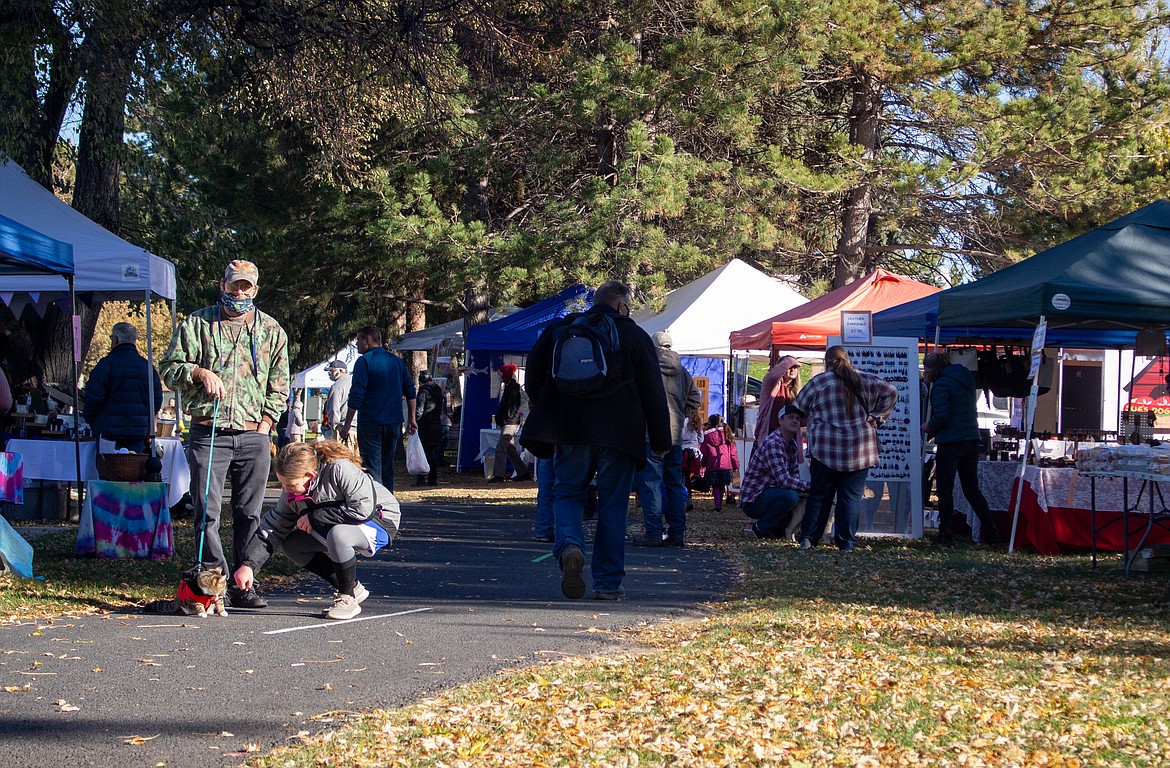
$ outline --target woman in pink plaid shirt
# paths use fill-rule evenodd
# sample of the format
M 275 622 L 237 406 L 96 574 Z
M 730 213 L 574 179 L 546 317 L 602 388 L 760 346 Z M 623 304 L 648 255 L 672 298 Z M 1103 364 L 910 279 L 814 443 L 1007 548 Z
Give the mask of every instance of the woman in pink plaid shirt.
M 852 551 L 855 547 L 861 500 L 868 469 L 878 463 L 879 451 L 877 429 L 897 404 L 897 389 L 875 376 L 855 370 L 843 346 L 832 346 L 825 353 L 825 372 L 813 378 L 798 394 L 795 405 L 808 416 L 808 452 L 811 458 L 811 487 L 800 535 L 800 548 L 809 550 L 819 542 L 825 530 L 832 501 L 836 496 L 834 542 L 841 550 Z

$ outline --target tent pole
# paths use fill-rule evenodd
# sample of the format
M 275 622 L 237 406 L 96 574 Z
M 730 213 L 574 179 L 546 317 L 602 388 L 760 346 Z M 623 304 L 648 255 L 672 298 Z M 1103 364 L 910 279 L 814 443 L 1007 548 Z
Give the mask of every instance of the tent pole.
M 79 513 L 84 500 L 84 487 L 82 483 L 82 472 L 80 450 L 80 421 L 82 410 L 79 394 L 78 377 L 78 367 L 81 343 L 79 317 L 77 313 L 77 306 L 74 275 L 68 275 L 71 314 L 70 321 L 73 346 L 71 353 L 73 409 L 73 432 L 75 448 L 75 464 Z M 68 505 L 70 500 L 66 499 L 65 517 L 69 518 Z
M 147 381 L 149 412 L 150 416 L 149 425 L 151 444 L 151 450 L 153 450 L 153 439 L 157 434 L 156 421 L 158 406 L 154 400 L 153 384 L 154 380 L 152 325 L 152 312 L 151 293 L 148 289 L 145 294 L 146 321 Z
M 1008 544 L 1008 554 L 1013 554 L 1023 492 L 1024 477 L 1031 448 L 1032 432 L 1038 392 L 1038 385 L 1039 373 L 1032 379 L 1028 401 L 1026 416 L 1026 436 L 1017 483 L 1011 533 Z M 1037 325 L 1044 325 L 1046 318 L 1042 314 Z

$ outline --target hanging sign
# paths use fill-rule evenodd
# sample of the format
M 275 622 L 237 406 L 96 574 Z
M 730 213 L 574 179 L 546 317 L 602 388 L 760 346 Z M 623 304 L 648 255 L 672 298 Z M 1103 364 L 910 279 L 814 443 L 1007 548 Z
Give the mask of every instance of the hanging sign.
M 868 311 L 840 311 L 841 327 L 841 339 L 843 344 L 872 344 L 872 313 Z
M 1046 339 L 1046 319 L 1042 318 L 1036 329 L 1033 337 L 1031 349 L 1031 364 L 1028 379 L 1033 381 L 1038 375 L 1042 360 L 1042 354 Z

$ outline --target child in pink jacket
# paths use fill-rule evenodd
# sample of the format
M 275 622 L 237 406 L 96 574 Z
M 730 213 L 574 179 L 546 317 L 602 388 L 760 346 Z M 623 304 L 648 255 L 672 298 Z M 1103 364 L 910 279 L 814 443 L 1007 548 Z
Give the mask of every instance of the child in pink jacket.
M 703 436 L 700 448 L 707 478 L 709 478 L 716 512 L 722 510 L 724 493 L 732 478 L 732 472 L 739 470 L 739 461 L 731 427 L 724 422 L 719 414 L 711 414 L 707 422 L 707 428 Z

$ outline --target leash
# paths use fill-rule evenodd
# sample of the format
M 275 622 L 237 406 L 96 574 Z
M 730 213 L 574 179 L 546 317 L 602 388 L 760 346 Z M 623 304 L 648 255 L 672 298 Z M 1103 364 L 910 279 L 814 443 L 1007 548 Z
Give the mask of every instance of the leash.
M 214 452 L 214 446 L 219 408 L 222 399 L 217 395 L 214 406 L 206 480 L 205 481 L 204 496 L 199 525 L 199 538 L 197 562 L 197 566 L 201 568 L 202 564 L 202 556 L 206 532 L 204 523 L 206 519 L 212 472 Z

